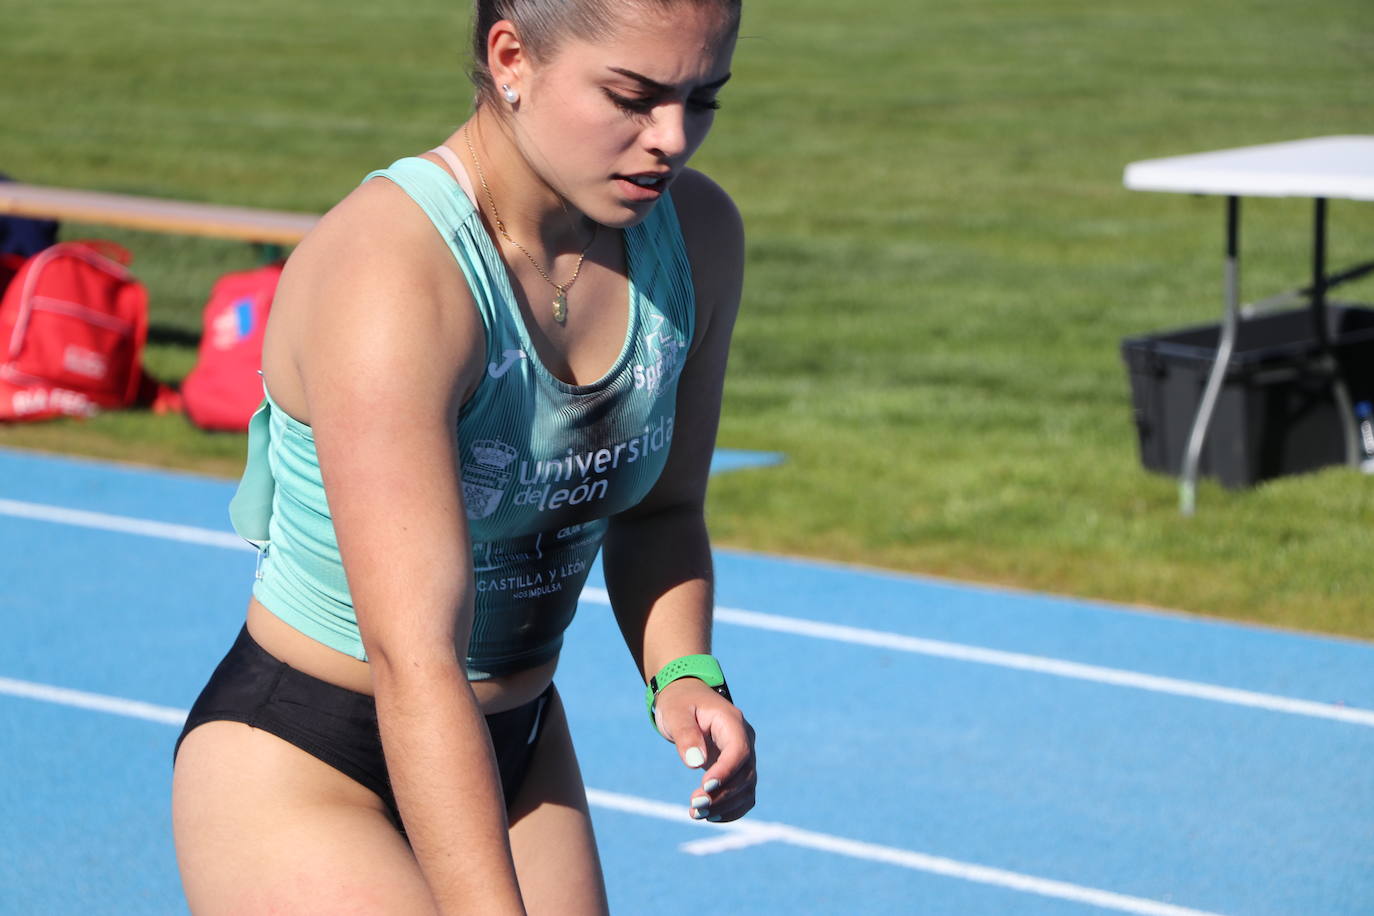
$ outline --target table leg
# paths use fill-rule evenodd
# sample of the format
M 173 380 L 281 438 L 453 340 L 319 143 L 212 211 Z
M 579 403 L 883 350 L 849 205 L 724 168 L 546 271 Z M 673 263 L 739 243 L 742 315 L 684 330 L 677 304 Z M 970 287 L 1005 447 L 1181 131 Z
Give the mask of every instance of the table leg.
M 1195 511 L 1198 468 L 1207 430 L 1213 414 L 1236 341 L 1239 316 L 1239 197 L 1229 196 L 1226 200 L 1226 251 L 1224 273 L 1224 298 L 1225 306 L 1216 358 L 1209 374 L 1187 443 L 1181 472 L 1180 493 L 1180 509 L 1183 515 L 1192 516 Z
M 1330 284 L 1326 275 L 1326 247 L 1327 199 L 1317 198 L 1314 202 L 1312 263 L 1312 280 L 1309 288 L 1311 318 L 1314 336 L 1318 346 L 1319 369 L 1330 374 L 1333 399 L 1343 434 L 1346 463 L 1352 466 L 1359 465 L 1360 449 L 1353 407 L 1339 358 L 1332 344 L 1328 323 L 1326 294 Z
M 1314 202 L 1312 264 L 1312 275 L 1309 295 L 1312 325 L 1314 337 L 1321 351 L 1326 351 L 1329 346 L 1329 335 L 1325 313 L 1327 285 L 1325 266 L 1326 256 L 1326 221 L 1327 200 L 1318 197 Z

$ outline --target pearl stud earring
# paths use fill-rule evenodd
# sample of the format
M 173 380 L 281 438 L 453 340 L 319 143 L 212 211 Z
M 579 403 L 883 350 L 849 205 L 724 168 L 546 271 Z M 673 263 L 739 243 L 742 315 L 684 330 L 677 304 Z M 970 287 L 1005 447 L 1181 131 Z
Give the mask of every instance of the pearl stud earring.
M 512 88 L 507 84 L 502 84 L 502 89 L 505 100 L 512 105 L 516 103 L 519 99 L 519 95 L 517 91 Z

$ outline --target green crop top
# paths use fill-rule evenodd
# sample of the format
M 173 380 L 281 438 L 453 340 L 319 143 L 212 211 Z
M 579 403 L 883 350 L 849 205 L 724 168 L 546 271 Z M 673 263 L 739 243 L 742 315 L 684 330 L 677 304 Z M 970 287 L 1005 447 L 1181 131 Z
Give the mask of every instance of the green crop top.
M 373 174 L 395 182 L 423 209 L 448 244 L 469 285 L 485 329 L 487 366 L 483 380 L 461 411 L 456 432 L 462 468 L 462 490 L 469 523 L 476 596 L 467 667 L 471 680 L 511 673 L 541 664 L 556 656 L 607 527 L 608 517 L 638 503 L 658 479 L 672 443 L 676 385 L 694 329 L 695 305 L 690 271 L 674 207 L 667 195 L 642 223 L 623 232 L 630 285 L 627 335 L 618 358 L 604 377 L 588 385 L 572 386 L 553 376 L 538 360 L 512 294 L 508 273 L 468 195 L 445 170 L 422 158 L 407 158 Z M 279 409 L 268 394 L 251 421 L 247 464 L 229 511 L 236 531 L 261 549 L 255 598 L 276 616 L 317 641 L 363 660 L 365 656 L 330 517 L 310 428 Z

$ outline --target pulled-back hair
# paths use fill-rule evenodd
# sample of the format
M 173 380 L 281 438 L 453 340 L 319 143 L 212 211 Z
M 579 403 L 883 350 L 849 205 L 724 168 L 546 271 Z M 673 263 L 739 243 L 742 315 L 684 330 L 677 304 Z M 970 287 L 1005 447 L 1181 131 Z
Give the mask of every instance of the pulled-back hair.
M 487 65 L 487 40 L 492 26 L 503 19 L 515 23 L 524 47 L 538 61 L 548 61 L 566 38 L 594 41 L 609 36 L 627 8 L 669 9 L 682 3 L 700 7 L 715 6 L 738 19 L 742 0 L 476 0 L 474 5 L 471 79 L 477 90 L 479 102 L 495 98 L 495 86 Z

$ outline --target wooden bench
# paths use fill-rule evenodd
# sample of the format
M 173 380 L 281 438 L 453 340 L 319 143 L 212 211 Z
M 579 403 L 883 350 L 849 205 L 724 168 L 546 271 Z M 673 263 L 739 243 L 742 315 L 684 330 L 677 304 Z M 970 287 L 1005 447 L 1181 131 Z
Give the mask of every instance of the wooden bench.
M 189 202 L 129 195 L 67 189 L 0 181 L 0 214 L 122 226 L 141 230 L 242 240 L 261 246 L 265 257 L 272 260 L 279 257 L 284 246 L 294 245 L 315 225 L 319 217 L 311 214 Z

